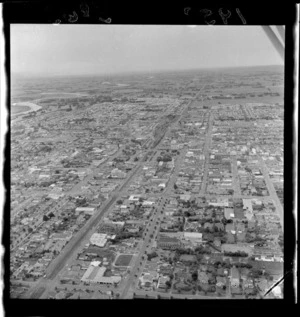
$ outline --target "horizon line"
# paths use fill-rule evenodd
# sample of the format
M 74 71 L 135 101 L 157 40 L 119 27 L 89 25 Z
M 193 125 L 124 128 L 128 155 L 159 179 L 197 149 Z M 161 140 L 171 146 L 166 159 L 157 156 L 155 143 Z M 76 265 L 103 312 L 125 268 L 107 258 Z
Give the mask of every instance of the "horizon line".
M 38 73 L 14 72 L 11 72 L 10 76 L 31 77 L 47 78 L 58 77 L 77 77 L 100 76 L 113 76 L 122 75 L 147 74 L 169 72 L 178 72 L 193 71 L 210 70 L 227 69 L 248 68 L 252 68 L 275 67 L 284 67 L 284 64 L 270 64 L 268 65 L 252 65 L 230 66 L 223 66 L 194 68 L 178 69 L 165 69 L 143 70 L 125 71 L 115 72 L 107 73 L 109 72 L 97 73 L 88 73 L 72 74 L 50 73 L 46 74 Z

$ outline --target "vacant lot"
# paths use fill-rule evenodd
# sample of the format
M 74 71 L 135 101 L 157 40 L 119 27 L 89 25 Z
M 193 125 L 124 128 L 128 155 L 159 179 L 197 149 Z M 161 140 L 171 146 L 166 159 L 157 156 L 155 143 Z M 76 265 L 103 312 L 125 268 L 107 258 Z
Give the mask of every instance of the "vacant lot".
M 265 261 L 252 261 L 251 263 L 255 269 L 265 269 L 269 274 L 276 275 L 282 275 L 283 273 L 283 263 L 279 262 Z
M 249 254 L 251 254 L 251 249 L 246 244 L 245 246 L 241 245 L 227 244 L 223 244 L 222 247 L 222 252 L 245 252 Z
M 94 255 L 98 258 L 102 260 L 104 259 L 102 258 L 107 258 L 109 262 L 112 262 L 114 260 L 115 256 L 113 252 L 107 249 L 105 249 L 97 247 L 90 246 L 89 248 L 85 250 L 84 255 Z
M 197 260 L 195 256 L 194 255 L 184 254 L 180 256 L 180 260 L 182 261 L 191 262 L 195 262 Z
M 129 266 L 130 263 L 133 256 L 132 255 L 120 254 L 115 263 L 116 266 Z

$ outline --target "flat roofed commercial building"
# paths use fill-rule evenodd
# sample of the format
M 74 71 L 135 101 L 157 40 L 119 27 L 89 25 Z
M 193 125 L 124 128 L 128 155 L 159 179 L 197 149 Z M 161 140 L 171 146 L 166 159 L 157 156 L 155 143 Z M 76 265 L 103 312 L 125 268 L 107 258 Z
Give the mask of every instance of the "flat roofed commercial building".
M 91 236 L 90 241 L 90 242 L 93 246 L 94 245 L 101 247 L 104 247 L 107 241 L 107 234 L 99 233 L 95 233 Z
M 110 284 L 118 283 L 121 281 L 121 277 L 119 276 L 113 276 L 107 277 L 103 276 L 106 270 L 106 268 L 104 267 L 102 267 L 90 265 L 85 273 L 81 279 L 81 281 L 91 283 Z
M 180 240 L 176 237 L 172 237 L 165 235 L 160 235 L 157 243 L 158 247 L 162 248 L 163 249 L 174 249 L 181 246 L 181 244 Z
M 202 233 L 194 232 L 184 232 L 184 238 L 187 240 L 189 240 L 193 242 L 202 242 Z
M 95 210 L 95 208 L 91 207 L 77 207 L 75 210 L 76 213 L 78 213 L 82 212 L 90 214 L 94 214 Z
M 253 212 L 252 203 L 251 199 L 243 199 L 243 208 L 248 210 L 252 213 Z

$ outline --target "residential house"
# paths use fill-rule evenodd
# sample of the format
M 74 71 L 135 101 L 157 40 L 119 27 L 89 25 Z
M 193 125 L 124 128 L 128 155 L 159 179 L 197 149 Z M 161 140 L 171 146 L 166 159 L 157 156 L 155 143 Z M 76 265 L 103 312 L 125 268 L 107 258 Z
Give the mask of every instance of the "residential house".
M 238 269 L 236 267 L 232 267 L 231 270 L 230 278 L 231 286 L 234 287 L 239 287 L 240 283 L 240 275 Z
M 209 277 L 208 276 L 206 272 L 201 272 L 201 271 L 199 272 L 198 270 L 198 278 L 199 282 L 204 284 L 208 284 Z
M 161 276 L 158 281 L 158 283 L 157 287 L 160 289 L 164 289 L 168 288 L 167 282 L 171 280 L 170 279 L 169 276 Z
M 226 286 L 226 279 L 225 277 L 217 276 L 216 279 L 216 283 L 217 281 L 216 285 L 217 287 L 221 287 Z

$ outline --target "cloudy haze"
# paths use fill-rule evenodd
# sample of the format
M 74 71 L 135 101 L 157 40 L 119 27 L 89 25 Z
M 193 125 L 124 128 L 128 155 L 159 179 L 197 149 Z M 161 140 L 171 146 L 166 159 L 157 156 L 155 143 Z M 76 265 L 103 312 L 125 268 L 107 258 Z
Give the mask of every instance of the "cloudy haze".
M 250 66 L 259 65 L 283 65 L 282 60 L 260 26 L 199 26 L 193 27 L 187 26 L 103 25 L 19 25 L 11 25 L 11 72 L 40 75 L 52 75 L 57 74 L 72 75 L 113 73 L 130 71 L 146 71 L 170 69 L 190 69 L 210 67 Z

